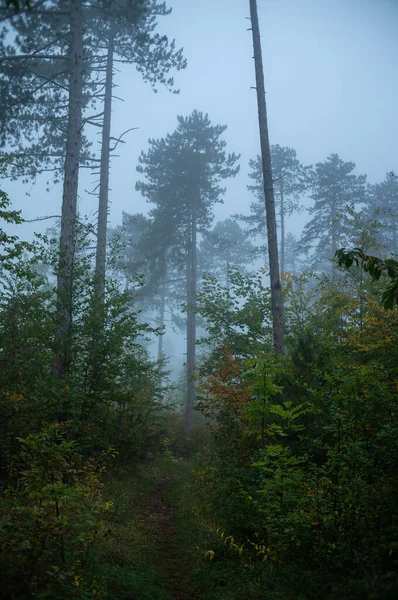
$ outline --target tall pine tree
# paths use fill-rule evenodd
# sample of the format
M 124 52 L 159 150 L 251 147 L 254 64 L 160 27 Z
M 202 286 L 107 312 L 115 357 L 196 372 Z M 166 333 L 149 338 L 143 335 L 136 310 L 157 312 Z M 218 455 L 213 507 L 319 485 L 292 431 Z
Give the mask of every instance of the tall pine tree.
M 398 255 L 398 178 L 394 172 L 388 172 L 384 180 L 368 187 L 368 198 L 365 213 L 368 218 L 376 221 L 378 225 L 377 240 L 381 245 L 385 251 Z
M 165 76 L 172 67 L 183 68 L 185 63 L 181 50 L 175 51 L 175 43 L 156 33 L 157 16 L 170 14 L 164 3 L 158 4 L 153 0 L 97 1 L 87 4 L 81 0 L 44 2 L 33 3 L 30 11 L 22 13 L 12 20 L 13 43 L 9 44 L 3 35 L 2 46 L 0 97 L 5 99 L 0 108 L 1 132 L 4 149 L 20 156 L 14 163 L 14 175 L 35 176 L 37 172 L 48 169 L 64 180 L 58 283 L 57 373 L 66 369 L 69 361 L 67 357 L 73 310 L 72 287 L 79 167 L 94 164 L 100 167 L 98 230 L 96 261 L 97 281 L 96 296 L 101 298 L 104 289 L 108 200 L 113 63 L 115 59 L 135 63 L 143 78 L 153 85 L 158 82 L 173 88 L 173 79 Z M 83 134 L 83 127 L 87 124 L 102 128 L 102 143 L 100 160 L 89 154 L 89 145 Z M 95 114 L 97 101 L 104 101 L 104 109 Z
M 111 131 L 111 117 L 113 96 L 114 66 L 115 62 L 135 65 L 145 81 L 150 83 L 155 91 L 158 84 L 165 85 L 168 89 L 177 93 L 174 87 L 174 78 L 167 76 L 171 69 L 179 70 L 186 68 L 186 61 L 183 56 L 182 49 L 176 50 L 174 39 L 170 43 L 166 35 L 161 36 L 157 31 L 158 17 L 169 15 L 171 11 L 163 2 L 159 4 L 153 0 L 140 0 L 140 2 L 109 2 L 107 10 L 97 26 L 96 36 L 101 36 L 104 53 L 103 61 L 97 69 L 104 71 L 103 112 L 99 113 L 99 124 L 102 128 L 99 189 L 99 201 L 96 258 L 96 270 L 97 278 L 96 297 L 100 304 L 104 289 L 106 262 L 106 243 L 107 227 L 110 159 L 112 150 Z
M 225 284 L 228 285 L 229 273 L 229 269 L 235 269 L 244 270 L 246 266 L 252 261 L 255 255 L 255 249 L 249 240 L 248 237 L 239 225 L 236 220 L 229 218 L 224 220 L 217 222 L 213 229 L 205 234 L 200 244 L 199 257 L 199 268 L 202 273 L 206 272 L 216 276 Z
M 269 263 L 274 346 L 277 355 L 284 355 L 283 308 L 278 253 L 277 232 L 273 184 L 272 177 L 271 157 L 265 91 L 265 84 L 258 13 L 256 0 L 249 0 L 250 14 L 254 56 L 257 101 L 263 182 L 266 214 L 268 254 Z
M 184 261 L 186 270 L 187 342 L 187 396 L 186 429 L 188 437 L 192 431 L 195 390 L 194 376 L 196 359 L 196 308 L 198 232 L 202 229 L 209 229 L 213 219 L 212 208 L 216 202 L 221 202 L 224 191 L 220 184 L 222 180 L 236 175 L 239 169 L 236 165 L 239 156 L 225 153 L 226 142 L 221 137 L 227 126 L 212 125 L 208 115 L 195 110 L 189 117 L 179 116 L 177 129 L 160 140 L 149 139 L 149 151 L 141 154 L 138 169 L 145 177 L 146 181 L 139 181 L 135 187 L 150 201 L 156 204 L 156 216 L 167 236 L 176 261 Z
M 351 225 L 351 212 L 347 208 L 366 202 L 366 175 L 354 175 L 355 163 L 343 161 L 337 154 L 331 154 L 324 163 L 316 163 L 312 181 L 311 199 L 315 202 L 308 212 L 313 217 L 305 226 L 300 242 L 300 249 L 306 253 L 311 254 L 314 269 L 329 270 L 327 261 L 333 258 L 338 247 L 344 245 Z
M 310 179 L 311 167 L 305 166 L 300 162 L 294 149 L 277 145 L 271 145 L 271 154 L 272 176 L 275 195 L 275 203 L 280 233 L 280 267 L 282 274 L 285 270 L 286 218 L 296 212 L 300 212 L 302 208 L 300 201 L 301 196 L 307 191 Z M 261 157 L 250 160 L 249 165 L 251 169 L 249 176 L 254 182 L 247 188 L 255 194 L 256 199 L 251 205 L 251 215 L 239 217 L 247 223 L 249 230 L 256 235 L 265 236 L 265 204 Z

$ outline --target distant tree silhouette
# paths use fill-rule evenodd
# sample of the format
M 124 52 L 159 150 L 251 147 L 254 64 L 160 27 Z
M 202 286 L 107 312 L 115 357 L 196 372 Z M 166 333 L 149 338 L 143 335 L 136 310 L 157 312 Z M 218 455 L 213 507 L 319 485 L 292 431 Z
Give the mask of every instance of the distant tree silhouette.
M 301 250 L 308 254 L 313 249 L 312 257 L 315 268 L 327 269 L 327 260 L 333 258 L 339 245 L 344 245 L 350 227 L 351 213 L 345 208 L 366 202 L 366 175 L 354 175 L 355 163 L 343 161 L 337 154 L 332 154 L 322 163 L 317 163 L 314 170 L 311 187 L 311 197 L 315 204 L 309 209 L 309 213 L 312 217 L 304 228 L 300 243 Z
M 150 149 L 145 153 L 141 153 L 137 170 L 145 176 L 146 181 L 139 181 L 135 187 L 156 206 L 152 214 L 161 225 L 160 230 L 167 236 L 172 255 L 177 263 L 186 265 L 187 344 L 187 401 L 186 428 L 188 436 L 191 434 L 195 393 L 194 374 L 195 369 L 197 262 L 197 236 L 199 231 L 207 228 L 211 225 L 213 218 L 212 208 L 216 202 L 220 202 L 225 191 L 220 185 L 222 180 L 236 175 L 239 169 L 236 165 L 239 155 L 225 153 L 226 142 L 221 137 L 227 126 L 212 125 L 208 116 L 196 110 L 188 117 L 179 116 L 177 129 L 160 140 L 149 139 Z

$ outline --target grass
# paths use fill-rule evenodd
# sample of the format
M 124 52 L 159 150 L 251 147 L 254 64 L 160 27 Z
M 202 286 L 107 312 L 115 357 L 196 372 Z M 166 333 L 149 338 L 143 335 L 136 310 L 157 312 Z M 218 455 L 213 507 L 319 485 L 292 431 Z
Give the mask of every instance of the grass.
M 202 518 L 198 509 L 197 500 L 190 482 L 194 462 L 174 458 L 171 453 L 167 453 L 132 470 L 127 469 L 107 478 L 103 492 L 104 500 L 113 503 L 105 515 L 106 535 L 96 547 L 93 561 L 104 590 L 103 599 L 110 600 L 183 600 L 237 600 L 243 597 L 247 600 L 259 598 L 253 582 L 253 574 L 239 569 L 239 563 L 216 538 Z M 148 517 L 148 511 L 153 509 L 153 498 L 159 496 L 172 509 L 172 530 L 154 530 Z M 216 549 L 216 558 L 210 561 L 205 551 Z M 166 540 L 161 537 L 172 535 L 172 539 Z
M 107 478 L 103 492 L 104 499 L 112 504 L 107 512 L 105 522 L 106 534 L 97 546 L 92 561 L 106 590 L 103 597 L 109 600 L 173 600 L 164 571 L 156 537 L 146 521 L 145 513 L 147 505 L 160 487 L 164 487 L 168 502 L 173 505 L 178 502 L 178 493 L 174 488 L 174 482 L 185 479 L 192 467 L 187 461 L 177 460 L 168 453 L 151 462 L 140 466 L 133 470 L 127 469 Z

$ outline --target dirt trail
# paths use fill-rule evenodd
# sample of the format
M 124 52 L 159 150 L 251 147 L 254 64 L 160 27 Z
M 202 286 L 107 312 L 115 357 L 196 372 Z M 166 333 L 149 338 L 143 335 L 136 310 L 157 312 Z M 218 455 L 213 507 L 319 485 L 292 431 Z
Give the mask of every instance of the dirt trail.
M 145 508 L 145 521 L 153 537 L 155 550 L 156 564 L 161 570 L 164 576 L 165 586 L 175 600 L 196 600 L 196 598 L 188 588 L 184 579 L 184 574 L 180 566 L 181 563 L 176 535 L 176 522 L 175 508 L 165 498 L 166 490 L 175 483 L 175 479 L 168 478 L 156 486 L 151 497 L 147 502 Z

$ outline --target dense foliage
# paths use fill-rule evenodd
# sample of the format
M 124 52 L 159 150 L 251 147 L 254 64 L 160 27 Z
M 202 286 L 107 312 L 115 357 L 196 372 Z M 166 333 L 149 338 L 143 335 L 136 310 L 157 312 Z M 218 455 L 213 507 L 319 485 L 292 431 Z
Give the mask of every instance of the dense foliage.
M 262 155 L 250 160 L 247 189 L 254 197 L 247 214 L 231 216 L 229 211 L 213 225 L 216 206 L 232 196 L 224 182 L 238 176 L 240 154 L 227 152 L 226 125 L 213 125 L 205 111 L 178 117 L 175 131 L 150 141 L 139 155 L 137 190 L 153 207 L 146 213 L 123 213 L 122 224 L 108 230 L 110 158 L 125 134 L 110 136 L 115 63 L 132 64 L 156 92 L 159 84 L 178 94 L 170 71 L 186 69 L 183 51 L 157 31 L 158 18 L 171 14 L 164 1 L 5 0 L 0 8 L 0 175 L 24 183 L 44 172 L 52 174 L 54 185 L 63 184 L 61 216 L 54 227 L 26 242 L 15 233 L 25 221 L 4 190 L 0 194 L 0 599 L 167 600 L 190 597 L 206 600 L 395 600 L 398 596 L 398 229 L 398 178 L 392 170 L 376 184 L 356 172 L 355 164 L 334 153 L 312 167 L 303 165 L 293 148 L 270 144 L 259 110 Z M 82 168 L 95 168 L 99 201 L 94 226 L 77 213 Z M 173 384 L 166 342 L 184 332 L 187 352 L 179 349 Z M 300 237 L 291 231 L 293 219 L 305 210 L 310 214 Z M 256 48 L 254 44 L 257 95 L 264 100 Z M 101 129 L 100 153 L 94 152 L 91 127 Z M 271 250 L 267 267 L 264 262 L 266 244 Z M 251 10 L 252 31 L 259 29 Z
M 151 360 L 141 344 L 152 328 L 141 323 L 131 306 L 131 296 L 119 291 L 117 284 L 109 279 L 101 322 L 104 328 L 98 333 L 98 316 L 93 308 L 92 298 L 94 277 L 87 228 L 84 224 L 80 230 L 74 274 L 74 319 L 71 335 L 71 370 L 61 378 L 54 376 L 55 296 L 52 271 L 57 259 L 57 242 L 45 236 L 39 237 L 34 245 L 24 244 L 2 231 L 0 310 L 1 314 L 0 349 L 1 372 L 0 377 L 0 452 L 1 502 L 0 546 L 2 555 L 1 598 L 85 598 L 106 593 L 106 584 L 101 579 L 99 566 L 92 563 L 93 549 L 107 534 L 103 519 L 109 505 L 101 492 L 105 469 L 128 463 L 135 464 L 158 446 L 164 435 L 158 368 Z M 9 222 L 21 221 L 19 214 L 10 210 L 8 196 L 1 192 L 2 218 Z
M 201 311 L 210 318 L 213 343 L 222 345 L 212 349 L 211 366 L 204 367 L 199 408 L 212 422 L 213 442 L 204 455 L 192 486 L 197 499 L 194 510 L 199 516 L 203 573 L 198 576 L 204 598 L 395 598 L 398 591 L 396 510 L 398 433 L 394 416 L 397 411 L 397 360 L 398 312 L 395 308 L 386 313 L 372 291 L 361 288 L 354 279 L 340 276 L 337 281 L 322 279 L 310 292 L 302 279 L 289 278 L 284 289 L 288 328 L 289 352 L 284 361 L 277 361 L 270 352 L 270 342 L 254 345 L 241 317 L 246 305 L 236 302 L 232 311 L 228 309 L 224 294 L 207 287 L 201 300 Z M 222 340 L 214 325 L 218 315 L 223 315 Z M 205 583 L 209 579 L 214 587 L 212 593 Z

